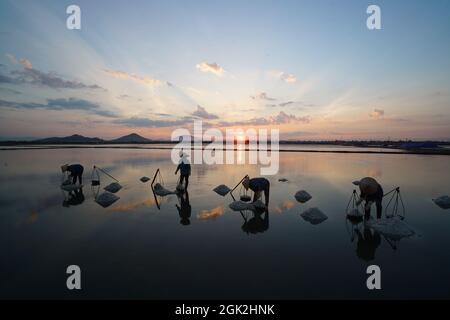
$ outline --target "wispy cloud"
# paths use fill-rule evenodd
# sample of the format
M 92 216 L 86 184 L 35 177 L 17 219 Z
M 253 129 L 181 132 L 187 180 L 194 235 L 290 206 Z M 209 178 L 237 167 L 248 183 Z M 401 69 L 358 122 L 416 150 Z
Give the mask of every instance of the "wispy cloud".
M 211 120 L 214 119 L 218 119 L 218 116 L 214 114 L 207 112 L 205 108 L 204 108 L 199 105 L 197 105 L 197 109 L 192 113 L 192 115 L 203 119 L 207 119 Z
M 383 118 L 385 114 L 384 110 L 380 109 L 374 109 L 369 115 L 370 117 L 375 119 L 379 119 Z
M 224 75 L 225 71 L 221 66 L 216 63 L 212 63 L 202 62 L 198 64 L 197 63 L 196 68 L 203 72 L 208 73 L 212 73 L 220 77 Z
M 60 98 L 62 99 L 47 99 L 47 103 L 34 103 L 14 102 L 10 101 L 0 100 L 0 108 L 23 109 L 32 109 L 55 110 L 59 111 L 66 110 L 80 110 L 85 111 L 89 113 L 105 117 L 115 118 L 116 116 L 113 112 L 106 110 L 102 109 L 99 105 L 93 102 L 82 99 L 72 98 L 66 99 Z
M 13 64 L 19 64 L 23 66 L 23 70 L 16 70 L 11 72 L 12 77 L 0 75 L 0 82 L 3 82 L 15 84 L 22 84 L 22 83 L 49 87 L 55 89 L 100 89 L 105 90 L 105 89 L 96 84 L 88 85 L 78 81 L 67 80 L 52 72 L 44 72 L 34 68 L 31 62 L 27 59 L 18 59 L 12 55 L 7 54 L 7 56 Z
M 297 77 L 293 74 L 288 73 L 281 71 L 274 71 L 270 72 L 271 75 L 272 76 L 278 79 L 287 83 L 292 84 L 297 82 Z
M 268 96 L 266 92 L 261 92 L 253 96 L 249 96 L 254 100 L 263 100 L 270 101 L 274 101 L 277 99 Z
M 283 107 L 296 103 L 293 101 L 289 101 L 281 103 L 280 102 L 279 106 Z
M 219 125 L 225 127 L 230 126 L 228 127 L 235 126 L 249 126 L 253 125 L 255 126 L 274 125 L 278 125 L 290 123 L 309 123 L 312 119 L 308 116 L 300 117 L 280 111 L 277 115 L 268 117 L 262 117 L 254 118 L 246 120 L 238 121 L 225 121 L 219 122 Z
M 193 120 L 188 117 L 180 119 L 174 120 L 168 120 L 164 119 L 160 120 L 156 120 L 147 118 L 137 117 L 130 117 L 132 118 L 118 119 L 113 121 L 113 123 L 123 125 L 129 127 L 136 127 L 159 128 L 168 127 L 181 126 L 189 123 Z
M 137 75 L 133 73 L 129 73 L 124 71 L 114 70 L 104 69 L 103 71 L 110 76 L 115 78 L 126 79 L 131 80 L 144 85 L 151 86 L 157 86 L 162 84 L 163 83 L 161 80 L 150 78 L 151 77 Z

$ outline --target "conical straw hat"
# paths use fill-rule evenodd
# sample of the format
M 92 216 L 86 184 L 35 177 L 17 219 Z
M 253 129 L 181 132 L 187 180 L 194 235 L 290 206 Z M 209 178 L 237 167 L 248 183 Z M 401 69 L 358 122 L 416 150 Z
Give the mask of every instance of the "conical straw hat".
M 376 193 L 378 188 L 378 183 L 374 178 L 368 177 L 364 177 L 366 178 L 361 179 L 359 183 L 359 187 L 362 193 L 363 193 L 367 195 Z

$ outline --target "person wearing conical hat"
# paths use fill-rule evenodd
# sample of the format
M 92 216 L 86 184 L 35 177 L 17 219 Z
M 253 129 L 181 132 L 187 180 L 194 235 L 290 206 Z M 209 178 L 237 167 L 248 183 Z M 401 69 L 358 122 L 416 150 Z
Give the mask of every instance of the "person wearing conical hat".
M 243 187 L 247 190 L 249 189 L 253 191 L 254 192 L 253 203 L 261 197 L 261 193 L 264 192 L 265 204 L 266 207 L 268 207 L 269 203 L 270 183 L 267 179 L 262 177 L 254 178 L 250 179 L 247 175 L 242 182 Z
M 358 205 L 363 201 L 365 201 L 365 218 L 368 219 L 370 218 L 370 212 L 372 203 L 375 202 L 377 211 L 377 219 L 380 219 L 382 215 L 382 201 L 384 192 L 381 186 L 374 178 L 370 177 L 366 177 L 358 181 L 354 181 L 353 184 L 359 186 L 360 192 L 360 199 Z
M 191 174 L 191 165 L 188 158 L 188 155 L 183 152 L 183 150 L 181 150 L 179 154 L 180 155 L 180 159 L 179 163 L 175 172 L 175 176 L 180 170 L 179 188 L 185 191 L 187 191 L 187 190 L 189 183 L 189 178 Z M 185 186 L 183 188 L 183 182 L 185 182 Z

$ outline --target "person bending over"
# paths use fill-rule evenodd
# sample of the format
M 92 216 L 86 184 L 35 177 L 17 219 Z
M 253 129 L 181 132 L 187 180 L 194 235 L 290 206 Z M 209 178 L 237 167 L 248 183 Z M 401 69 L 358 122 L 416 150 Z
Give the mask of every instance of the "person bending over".
M 384 193 L 382 188 L 380 184 L 373 178 L 369 177 L 366 177 L 358 181 L 353 182 L 353 184 L 359 186 L 360 190 L 360 199 L 358 205 L 363 201 L 365 201 L 365 218 L 369 220 L 370 216 L 371 206 L 374 201 L 376 205 L 377 215 L 377 219 L 380 219 L 382 215 L 382 201 Z
M 267 179 L 262 177 L 254 178 L 250 179 L 248 176 L 243 180 L 242 184 L 246 190 L 250 189 L 254 192 L 253 203 L 261 197 L 261 193 L 264 192 L 265 204 L 267 208 L 269 204 L 270 183 Z
M 75 164 L 71 165 L 66 164 L 61 167 L 63 173 L 68 172 L 69 172 L 69 178 L 72 178 L 72 183 L 75 184 L 76 184 L 77 179 L 78 179 L 80 186 L 82 183 L 82 177 L 84 169 L 84 167 L 83 166 L 79 164 Z

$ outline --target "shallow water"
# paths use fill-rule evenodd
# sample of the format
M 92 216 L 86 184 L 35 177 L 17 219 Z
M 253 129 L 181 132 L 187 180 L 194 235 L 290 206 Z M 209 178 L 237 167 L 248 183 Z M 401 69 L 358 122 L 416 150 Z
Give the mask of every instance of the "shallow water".
M 250 165 L 193 166 L 189 188 L 190 219 L 181 218 L 177 206 L 182 204 L 176 195 L 155 199 L 150 187 L 151 181 L 143 183 L 138 180 L 144 175 L 150 177 L 160 168 L 165 186 L 174 190 L 176 183 L 175 168 L 170 161 L 170 150 L 106 149 L 0 150 L 0 248 L 2 252 L 0 298 L 283 298 L 450 298 L 450 210 L 439 209 L 430 199 L 450 192 L 450 157 L 392 154 L 280 153 L 280 174 L 270 177 L 271 193 L 268 219 L 256 219 L 251 212 L 233 212 L 227 207 L 232 200 L 230 196 L 221 197 L 211 190 L 219 184 L 234 186 L 245 174 L 259 176 L 259 167 Z M 345 218 L 345 210 L 354 186 L 350 182 L 365 176 L 374 176 L 383 186 L 386 192 L 399 185 L 406 208 L 406 222 L 418 232 L 417 236 L 396 241 L 380 236 L 359 238 L 352 229 L 357 228 L 364 234 L 362 224 L 351 227 Z M 96 191 L 90 185 L 91 168 L 95 164 L 106 170 L 120 181 L 124 188 L 117 193 L 121 199 L 106 209 L 94 202 Z M 68 194 L 60 189 L 61 178 L 60 167 L 62 163 L 82 163 L 85 167 L 83 195 L 85 201 L 68 200 Z M 82 291 L 73 292 L 66 289 L 66 267 L 73 263 L 82 268 Z M 372 264 L 380 265 L 382 273 L 382 290 L 374 292 L 366 289 L 366 267 Z M 319 225 L 312 225 L 301 218 L 300 213 L 310 207 L 319 207 L 329 218 Z M 301 189 L 307 190 L 313 197 L 306 205 L 295 202 L 294 193 Z M 102 175 L 102 188 L 113 180 Z M 278 178 L 287 178 L 289 182 L 279 182 Z M 184 214 L 189 211 L 184 201 Z

